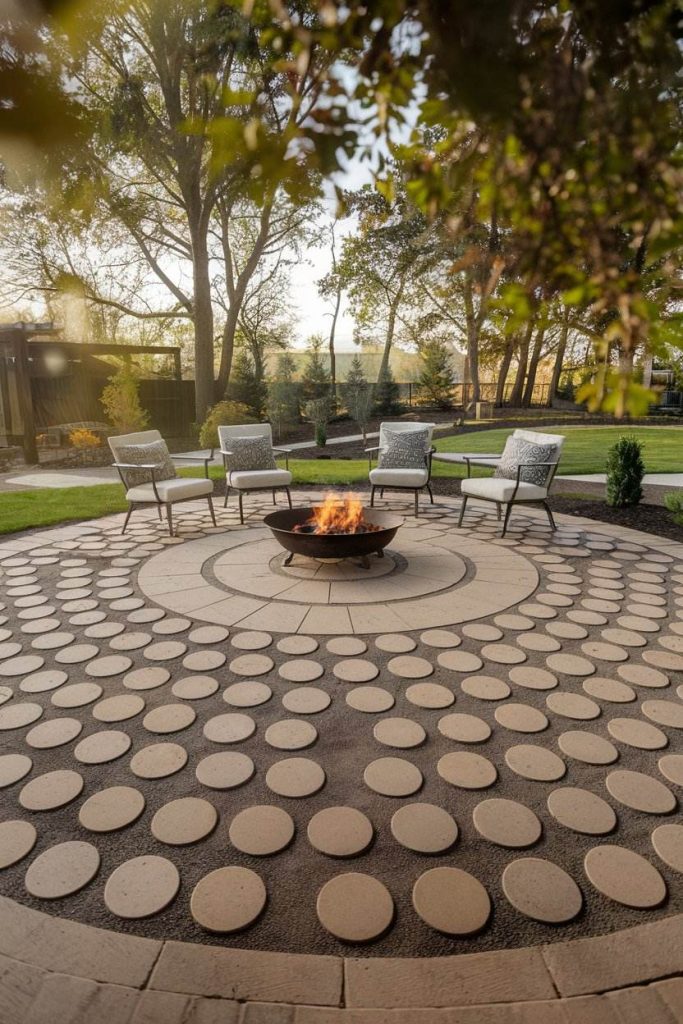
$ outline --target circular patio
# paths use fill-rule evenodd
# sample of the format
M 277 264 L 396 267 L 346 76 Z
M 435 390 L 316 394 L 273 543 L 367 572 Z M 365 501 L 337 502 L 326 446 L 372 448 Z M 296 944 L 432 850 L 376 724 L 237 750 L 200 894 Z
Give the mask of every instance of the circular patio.
M 225 511 L 217 529 L 189 505 L 174 539 L 145 514 L 121 538 L 119 517 L 9 539 L 0 549 L 4 599 L 0 637 L 0 783 L 4 788 L 0 835 L 0 893 L 34 909 L 119 932 L 260 950 L 391 956 L 435 956 L 568 941 L 659 920 L 680 911 L 683 832 L 676 815 L 683 777 L 683 559 L 672 544 L 566 518 L 553 536 L 539 517 L 517 513 L 504 541 L 491 511 L 475 506 L 457 530 L 457 508 L 443 502 L 404 524 L 384 558 L 365 571 L 349 563 L 323 565 L 296 558 L 289 568 L 256 513 L 243 528 Z

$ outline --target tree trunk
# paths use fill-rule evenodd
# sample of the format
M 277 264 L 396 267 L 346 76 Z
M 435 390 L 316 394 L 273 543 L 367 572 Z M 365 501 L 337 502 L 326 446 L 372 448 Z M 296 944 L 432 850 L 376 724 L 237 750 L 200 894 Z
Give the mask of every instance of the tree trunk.
M 506 345 L 500 367 L 496 390 L 495 403 L 496 407 L 500 407 L 504 404 L 506 382 L 515 344 L 515 336 L 509 336 L 506 342 Z
M 195 368 L 195 421 L 201 424 L 205 420 L 208 410 L 214 402 L 214 380 L 213 315 L 211 296 L 211 286 L 206 231 L 200 226 L 193 237 L 194 330 Z
M 530 344 L 533 331 L 534 323 L 533 319 L 530 319 L 520 341 L 519 352 L 519 361 L 514 383 L 510 398 L 510 405 L 514 408 L 519 408 L 522 404 L 522 399 L 528 362 Z
M 469 368 L 469 375 L 472 386 L 472 392 L 471 405 L 480 400 L 479 361 L 479 338 L 480 318 L 475 316 L 474 309 L 472 279 L 470 274 L 466 273 L 464 279 L 464 297 L 467 339 L 467 364 Z
M 330 386 L 332 399 L 336 402 L 336 360 L 335 343 L 336 327 L 341 304 L 342 290 L 340 285 L 338 285 L 336 295 L 335 304 L 333 312 L 328 343 L 330 364 Z
M 389 313 L 385 343 L 377 379 L 378 383 L 384 378 L 388 370 L 391 350 L 395 331 L 397 310 L 400 302 L 402 288 L 400 288 L 391 303 Z
M 523 407 L 529 408 L 532 403 L 536 377 L 541 355 L 546 329 L 545 325 L 538 328 L 529 364 L 527 378 L 522 401 Z
M 568 337 L 569 323 L 569 310 L 565 309 L 560 336 L 549 389 L 549 404 L 552 405 L 553 400 L 556 398 L 559 381 L 563 366 Z
M 235 337 L 241 304 L 231 304 L 228 310 L 222 333 L 221 354 L 218 374 L 215 385 L 215 401 L 224 400 L 230 375 L 234 350 Z

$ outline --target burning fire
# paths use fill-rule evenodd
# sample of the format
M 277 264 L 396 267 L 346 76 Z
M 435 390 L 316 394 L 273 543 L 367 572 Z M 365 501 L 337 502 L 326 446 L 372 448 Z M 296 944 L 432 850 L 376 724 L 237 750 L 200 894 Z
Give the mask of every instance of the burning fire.
M 362 502 L 359 496 L 355 494 L 344 495 L 331 492 L 326 495 L 322 504 L 313 507 L 313 515 L 305 522 L 294 527 L 294 532 L 300 532 L 320 534 L 350 534 L 376 532 L 381 528 L 365 520 Z

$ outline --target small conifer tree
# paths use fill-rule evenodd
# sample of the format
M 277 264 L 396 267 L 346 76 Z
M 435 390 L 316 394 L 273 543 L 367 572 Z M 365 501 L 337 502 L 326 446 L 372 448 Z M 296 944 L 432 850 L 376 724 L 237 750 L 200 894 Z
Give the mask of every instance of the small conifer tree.
M 100 402 L 109 421 L 118 433 L 125 434 L 145 430 L 149 423 L 148 413 L 142 408 L 139 397 L 139 379 L 129 364 L 125 364 L 110 378 L 101 395 Z
M 642 483 L 645 471 L 642 455 L 642 444 L 633 436 L 622 436 L 608 451 L 606 464 L 607 478 L 606 498 L 609 505 L 618 508 L 637 505 L 642 497 Z

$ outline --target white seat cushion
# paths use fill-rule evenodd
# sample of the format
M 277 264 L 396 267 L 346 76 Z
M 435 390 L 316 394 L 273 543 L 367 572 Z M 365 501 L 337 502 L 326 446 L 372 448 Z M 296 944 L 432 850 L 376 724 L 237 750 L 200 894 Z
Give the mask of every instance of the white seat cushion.
M 385 469 L 375 468 L 370 471 L 369 478 L 372 485 L 382 487 L 406 487 L 411 488 L 424 486 L 428 479 L 428 469 L 407 469 L 391 468 Z
M 292 474 L 288 470 L 280 469 L 270 470 L 237 470 L 228 474 L 228 480 L 229 486 L 239 490 L 249 490 L 267 488 L 287 487 L 291 484 Z
M 205 497 L 213 493 L 213 481 L 205 478 L 175 478 L 157 482 L 156 486 L 159 497 L 165 504 L 196 497 Z M 151 482 L 130 488 L 126 494 L 126 499 L 131 502 L 156 502 L 156 497 Z
M 516 481 L 504 478 L 496 478 L 490 477 L 465 479 L 461 480 L 461 494 L 468 496 L 503 503 L 510 501 L 515 490 Z M 547 489 L 530 483 L 520 482 L 519 487 L 515 496 L 515 500 L 545 500 L 547 496 Z

